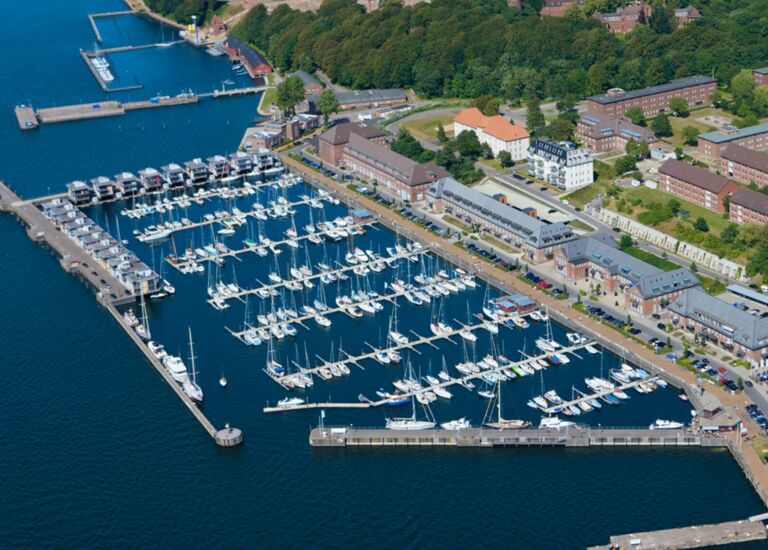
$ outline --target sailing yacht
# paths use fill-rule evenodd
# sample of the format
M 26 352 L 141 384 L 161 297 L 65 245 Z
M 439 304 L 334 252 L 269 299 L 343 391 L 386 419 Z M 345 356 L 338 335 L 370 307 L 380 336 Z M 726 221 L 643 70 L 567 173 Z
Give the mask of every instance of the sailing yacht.
M 483 426 L 501 430 L 506 429 L 520 429 L 530 426 L 530 422 L 518 419 L 505 419 L 502 417 L 501 402 L 501 383 L 497 383 L 497 392 L 495 396 L 497 416 L 496 421 L 492 420 L 492 407 L 494 403 L 492 399 L 489 403 L 483 423 Z
M 386 419 L 386 429 L 393 430 L 400 430 L 411 431 L 431 429 L 435 427 L 436 423 L 434 421 L 426 420 L 417 420 L 415 405 L 415 400 L 411 397 L 412 407 L 412 416 L 404 418 L 390 418 Z M 429 410 L 427 405 L 425 405 L 425 410 Z
M 203 399 L 203 391 L 197 383 L 196 378 L 195 358 L 191 331 L 191 327 L 188 326 L 190 355 L 191 371 L 191 380 L 188 374 L 182 382 L 182 388 L 185 394 L 196 403 L 202 403 Z

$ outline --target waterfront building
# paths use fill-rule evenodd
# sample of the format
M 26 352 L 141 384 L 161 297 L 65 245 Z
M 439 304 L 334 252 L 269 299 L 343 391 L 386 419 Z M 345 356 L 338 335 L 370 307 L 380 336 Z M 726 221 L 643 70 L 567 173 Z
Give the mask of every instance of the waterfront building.
M 750 223 L 761 225 L 768 223 L 768 196 L 760 192 L 747 188 L 740 188 L 731 194 L 729 202 L 729 220 L 739 224 Z
M 163 183 L 163 178 L 159 171 L 154 168 L 149 167 L 138 171 L 140 183 L 147 192 L 156 192 L 162 189 Z
M 728 177 L 745 184 L 754 183 L 761 187 L 768 187 L 768 155 L 758 151 L 736 144 L 731 144 L 721 153 L 720 164 L 720 171 Z
M 568 191 L 589 185 L 594 182 L 593 157 L 586 149 L 578 149 L 572 142 L 561 142 L 557 143 L 538 137 L 528 149 L 529 175 L 554 185 L 561 189 Z
M 90 180 L 93 194 L 98 201 L 102 201 L 114 199 L 116 191 L 114 182 L 108 178 L 103 176 L 99 176 Z
M 724 212 L 724 201 L 727 196 L 739 188 L 737 184 L 724 177 L 706 170 L 675 159 L 671 159 L 664 162 L 660 167 L 658 173 L 658 189 L 665 192 L 672 194 L 692 203 L 716 212 Z
M 180 165 L 173 163 L 161 167 L 161 172 L 163 177 L 168 184 L 170 188 L 175 188 L 182 187 L 185 183 L 185 171 Z
M 345 122 L 334 126 L 318 136 L 316 149 L 318 157 L 325 163 L 335 166 L 339 166 L 341 162 L 342 152 L 344 147 L 349 141 L 351 135 L 355 134 L 373 142 L 382 145 L 386 144 L 386 133 L 375 126 L 357 122 Z
M 685 291 L 670 304 L 669 309 L 671 322 L 678 327 L 748 361 L 753 365 L 765 364 L 765 360 L 768 355 L 768 319 L 755 316 L 709 294 L 699 288 L 692 288 Z
M 230 36 L 226 39 L 221 47 L 227 53 L 231 60 L 241 63 L 252 78 L 262 77 L 273 72 L 272 67 L 260 53 L 251 47 L 245 44 L 236 38 Z
M 114 176 L 116 187 L 119 194 L 123 197 L 130 197 L 139 193 L 139 181 L 133 173 L 129 172 L 123 172 Z
M 629 141 L 633 140 L 638 143 L 644 141 L 650 145 L 658 141 L 656 135 L 646 127 L 637 125 L 624 118 L 592 112 L 586 112 L 579 119 L 577 123 L 576 135 L 586 148 L 595 153 L 619 150 L 623 151 Z
M 487 144 L 496 157 L 502 150 L 509 153 L 513 161 L 519 161 L 526 158 L 530 142 L 530 136 L 526 129 L 519 125 L 513 124 L 501 115 L 497 115 L 490 117 L 486 116 L 476 107 L 461 110 L 454 118 L 454 135 L 458 135 L 463 131 L 469 131 L 475 134 L 481 144 Z
M 698 75 L 674 80 L 668 83 L 636 90 L 626 91 L 620 88 L 611 88 L 604 94 L 587 97 L 587 111 L 622 117 L 630 107 L 641 107 L 646 117 L 651 117 L 669 110 L 669 103 L 671 99 L 679 97 L 685 99 L 691 107 L 710 104 L 712 95 L 716 91 L 717 83 L 716 79 L 706 76 Z
M 502 203 L 483 193 L 460 183 L 451 177 L 443 177 L 431 186 L 428 192 L 428 205 L 434 212 L 448 214 L 465 222 L 479 227 L 490 235 L 521 251 L 526 259 L 535 263 L 541 263 L 552 259 L 557 248 L 577 237 L 570 227 L 560 222 L 550 223 L 531 216 L 509 204 Z
M 185 168 L 189 181 L 193 184 L 199 184 L 207 182 L 209 178 L 209 171 L 207 165 L 203 163 L 201 159 L 193 159 L 193 160 L 185 162 Z
M 91 201 L 92 195 L 92 190 L 84 181 L 74 181 L 66 185 L 68 196 L 75 205 L 82 205 L 87 204 Z
M 610 294 L 617 292 L 623 296 L 625 307 L 631 312 L 645 317 L 660 313 L 685 289 L 694 287 L 700 284 L 695 275 L 687 269 L 680 268 L 665 272 L 621 250 L 611 235 L 602 232 L 566 243 L 555 252 L 555 269 L 568 280 L 593 282 L 601 285 L 603 290 Z
M 750 149 L 761 150 L 768 148 L 768 123 L 743 128 L 727 125 L 718 130 L 701 134 L 698 137 L 698 149 L 699 153 L 715 158 L 720 158 L 724 150 L 731 145 L 736 144 Z
M 427 188 L 438 179 L 449 175 L 447 171 L 433 162 L 420 163 L 399 154 L 384 146 L 368 139 L 356 133 L 351 133 L 347 144 L 343 147 L 342 156 L 342 164 L 354 174 L 377 185 L 377 189 L 404 201 L 416 202 L 424 200 Z

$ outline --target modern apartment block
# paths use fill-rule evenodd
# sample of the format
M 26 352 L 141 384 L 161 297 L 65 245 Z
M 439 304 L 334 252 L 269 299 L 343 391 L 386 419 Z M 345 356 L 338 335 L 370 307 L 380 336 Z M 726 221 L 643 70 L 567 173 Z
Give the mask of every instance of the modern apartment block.
M 572 142 L 561 142 L 557 143 L 538 137 L 528 150 L 529 175 L 556 186 L 567 191 L 588 185 L 594 182 L 594 163 L 592 155 L 585 149 L 578 149 Z
M 620 88 L 612 88 L 604 94 L 587 97 L 587 110 L 598 113 L 622 117 L 630 107 L 640 107 L 648 118 L 669 110 L 669 103 L 671 99 L 678 97 L 685 99 L 691 107 L 695 106 L 708 105 L 717 85 L 716 79 L 707 76 L 698 75 L 689 77 L 677 79 L 667 83 L 637 90 L 627 91 Z

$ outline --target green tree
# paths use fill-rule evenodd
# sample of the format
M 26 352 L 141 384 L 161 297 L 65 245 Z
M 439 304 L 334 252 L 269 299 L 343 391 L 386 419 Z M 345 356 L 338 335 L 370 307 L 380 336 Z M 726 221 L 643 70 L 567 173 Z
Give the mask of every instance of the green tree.
M 673 30 L 672 16 L 664 4 L 657 4 L 654 8 L 648 20 L 649 27 L 657 34 L 670 34 Z
M 540 107 L 540 101 L 536 98 L 531 98 L 527 103 L 527 108 L 526 127 L 531 134 L 536 135 L 545 127 L 545 119 Z
M 682 130 L 682 135 L 684 143 L 688 145 L 696 145 L 698 141 L 699 130 L 695 127 L 691 126 L 685 126 Z
M 327 87 L 318 97 L 317 102 L 317 107 L 322 114 L 324 119 L 324 124 L 327 128 L 330 115 L 336 113 L 340 110 L 340 104 L 333 90 Z
M 503 150 L 499 152 L 497 157 L 502 167 L 509 167 L 513 165 L 513 161 L 511 155 L 508 151 Z
M 293 76 L 280 83 L 277 88 L 277 97 L 276 104 L 285 112 L 295 112 L 295 107 L 301 103 L 305 99 L 304 84 L 300 78 Z
M 703 217 L 698 217 L 695 222 L 694 224 L 694 228 L 699 231 L 703 232 L 707 232 L 709 231 L 709 227 L 706 221 Z
M 752 107 L 762 116 L 768 115 L 768 85 L 763 85 L 755 88 L 753 92 Z
M 588 69 L 587 74 L 586 95 L 593 95 L 602 93 L 606 88 L 608 81 L 608 75 L 607 68 L 604 62 L 597 62 Z
M 443 125 L 441 121 L 438 125 L 436 132 L 436 136 L 439 142 L 439 143 L 443 144 L 447 142 L 448 138 Z
M 556 141 L 571 141 L 573 138 L 575 127 L 572 123 L 567 120 L 560 118 L 556 118 L 541 131 L 542 135 Z
M 501 104 L 501 100 L 489 94 L 485 94 L 478 97 L 472 102 L 472 106 L 477 107 L 485 116 L 493 116 L 498 114 L 498 111 Z
M 663 114 L 659 114 L 653 118 L 651 124 L 650 129 L 659 137 L 667 137 L 672 135 L 672 128 L 667 115 Z
M 720 238 L 723 242 L 727 244 L 731 244 L 735 242 L 738 237 L 739 233 L 739 227 L 737 224 L 731 223 L 724 228 L 720 234 Z
M 681 117 L 687 117 L 689 114 L 689 108 L 688 101 L 681 97 L 675 97 L 670 100 L 669 105 L 671 110 L 676 116 Z
M 637 155 L 639 159 L 645 159 L 650 157 L 650 149 L 647 141 L 643 140 L 639 142 L 637 149 Z
M 730 86 L 735 102 L 751 101 L 756 85 L 751 70 L 747 69 L 741 69 L 731 80 Z
M 457 150 L 462 157 L 469 157 L 475 160 L 482 152 L 482 147 L 475 133 L 464 129 L 456 138 L 454 143 Z
M 674 216 L 676 216 L 680 211 L 682 205 L 681 205 L 680 201 L 674 198 L 673 198 L 668 201 L 666 206 L 672 214 Z
M 675 158 L 678 160 L 682 160 L 684 157 L 684 153 L 682 147 L 678 146 L 674 148 Z
M 425 150 L 419 142 L 408 132 L 401 128 L 397 138 L 391 145 L 392 150 L 402 155 L 418 162 L 427 162 L 433 159 L 434 155 L 431 151 Z
M 627 155 L 622 157 L 621 157 L 616 161 L 615 166 L 616 170 L 620 175 L 625 173 L 630 172 L 636 169 L 636 160 L 631 156 Z
M 625 250 L 635 245 L 631 236 L 625 233 L 626 234 L 622 234 L 621 239 L 620 237 L 619 245 L 622 250 Z
M 643 126 L 645 126 L 646 122 L 645 116 L 642 107 L 631 107 L 625 112 L 624 116 L 631 121 L 636 124 Z

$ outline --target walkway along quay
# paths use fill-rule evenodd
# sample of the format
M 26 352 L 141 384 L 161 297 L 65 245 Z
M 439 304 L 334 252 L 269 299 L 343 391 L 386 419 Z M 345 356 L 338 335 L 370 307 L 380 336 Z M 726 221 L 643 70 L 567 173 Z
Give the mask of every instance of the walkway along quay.
M 514 429 L 502 430 L 479 428 L 472 428 L 457 430 L 436 429 L 415 431 L 372 428 L 332 427 L 323 426 L 312 429 L 309 438 L 310 445 L 314 447 L 367 447 L 412 446 L 499 447 L 509 446 L 566 447 L 619 446 L 671 446 L 694 447 L 727 447 L 727 439 L 717 434 L 709 435 L 683 430 L 656 430 L 629 428 L 592 428 L 572 427 L 559 430 L 551 429 Z
M 60 259 L 60 264 L 68 273 L 72 273 L 88 283 L 96 293 L 98 302 L 106 308 L 193 415 L 218 446 L 238 446 L 243 440 L 243 434 L 239 429 L 228 426 L 218 430 L 214 427 L 204 414 L 181 389 L 158 359 L 152 355 L 148 347 L 131 327 L 117 309 L 119 305 L 134 303 L 137 298 L 110 271 L 104 268 L 71 239 L 57 229 L 55 225 L 43 215 L 39 207 L 39 200 L 23 200 L 4 183 L 0 181 L 0 211 L 11 213 L 26 226 L 28 235 L 36 242 L 47 245 Z
M 102 17 L 110 17 L 126 15 L 131 15 L 135 12 L 128 10 L 124 10 L 122 11 L 117 11 L 107 12 L 88 14 L 88 19 L 93 31 L 97 41 L 101 44 L 103 41 L 96 22 L 95 19 Z

